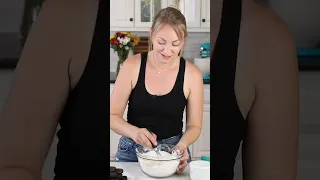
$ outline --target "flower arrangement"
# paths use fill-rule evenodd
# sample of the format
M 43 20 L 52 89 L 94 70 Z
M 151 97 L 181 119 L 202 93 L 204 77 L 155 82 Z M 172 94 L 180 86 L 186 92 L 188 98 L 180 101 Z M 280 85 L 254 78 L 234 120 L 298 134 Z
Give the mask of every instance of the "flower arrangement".
M 117 52 L 119 59 L 117 64 L 117 68 L 116 73 L 118 75 L 120 68 L 124 62 L 127 58 L 129 53 L 129 50 L 133 48 L 135 46 L 140 42 L 140 38 L 136 35 L 133 34 L 129 32 L 116 32 L 116 33 L 110 36 L 110 46 L 113 50 L 114 48 L 114 52 Z

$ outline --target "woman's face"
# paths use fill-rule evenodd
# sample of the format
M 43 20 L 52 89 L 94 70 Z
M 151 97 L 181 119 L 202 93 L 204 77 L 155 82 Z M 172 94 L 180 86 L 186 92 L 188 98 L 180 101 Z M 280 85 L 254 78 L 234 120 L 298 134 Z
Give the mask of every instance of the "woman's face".
M 155 59 L 161 63 L 167 64 L 168 63 L 170 64 L 174 59 L 178 57 L 180 51 L 183 46 L 183 42 L 179 39 L 176 33 L 173 28 L 169 25 L 162 25 L 155 35 L 154 33 L 152 40 Z

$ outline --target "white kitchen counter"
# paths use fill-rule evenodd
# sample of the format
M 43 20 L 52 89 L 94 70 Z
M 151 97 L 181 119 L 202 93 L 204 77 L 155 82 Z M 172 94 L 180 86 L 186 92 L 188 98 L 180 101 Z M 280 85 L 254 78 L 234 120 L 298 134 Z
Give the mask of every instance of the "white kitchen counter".
M 151 180 L 156 179 L 158 178 L 153 178 L 143 173 L 138 162 L 110 162 L 110 166 L 114 166 L 114 167 L 123 169 L 123 175 L 127 176 L 128 178 L 128 180 Z M 175 180 L 191 180 L 189 174 L 189 167 L 187 166 L 184 171 L 180 174 L 176 174 L 170 177 L 166 178 L 161 178 L 161 180 L 168 180 L 166 179 Z

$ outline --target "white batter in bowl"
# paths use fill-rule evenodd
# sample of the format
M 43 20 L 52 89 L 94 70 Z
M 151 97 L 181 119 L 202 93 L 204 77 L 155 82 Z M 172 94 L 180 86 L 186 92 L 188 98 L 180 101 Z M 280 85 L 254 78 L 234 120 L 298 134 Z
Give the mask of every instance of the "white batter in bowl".
M 182 157 L 183 153 L 183 151 L 175 150 L 173 145 L 163 144 L 159 144 L 158 148 L 161 155 L 162 156 L 158 155 L 157 154 L 154 150 L 145 148 L 138 148 L 137 147 L 136 152 L 140 166 L 143 172 L 149 176 L 159 178 L 169 177 L 175 174 L 179 165 L 181 157 Z

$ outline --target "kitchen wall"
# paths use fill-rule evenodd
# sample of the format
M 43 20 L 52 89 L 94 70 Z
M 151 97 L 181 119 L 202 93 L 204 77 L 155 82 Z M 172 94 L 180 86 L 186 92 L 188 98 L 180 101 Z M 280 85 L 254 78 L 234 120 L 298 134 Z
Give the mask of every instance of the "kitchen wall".
M 197 33 L 195 32 L 192 32 L 188 33 L 188 37 L 189 36 L 184 48 L 183 57 L 187 60 L 191 60 L 194 58 L 200 57 L 200 48 L 201 44 L 205 43 L 210 42 L 210 33 L 208 32 Z M 117 62 L 118 58 L 116 53 L 114 53 L 113 49 L 110 48 L 110 71 L 115 71 L 116 69 Z M 147 32 L 131 32 L 138 35 L 139 36 L 147 36 L 150 34 Z M 110 32 L 110 35 L 114 34 L 116 32 Z

